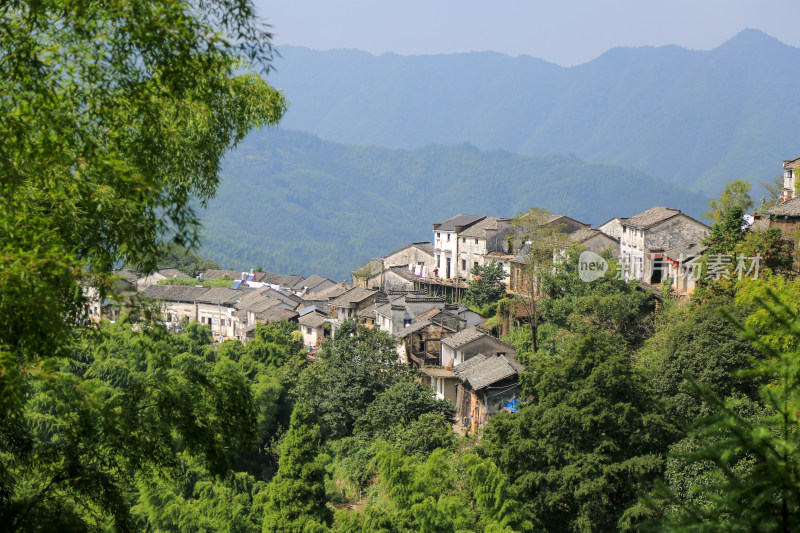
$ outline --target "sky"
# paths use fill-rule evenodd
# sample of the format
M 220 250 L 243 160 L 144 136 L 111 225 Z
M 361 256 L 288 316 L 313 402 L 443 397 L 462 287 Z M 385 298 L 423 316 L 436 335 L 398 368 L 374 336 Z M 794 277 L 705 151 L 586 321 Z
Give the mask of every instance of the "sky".
M 572 66 L 590 61 L 611 48 L 622 46 L 656 46 L 675 44 L 691 49 L 708 50 L 718 46 L 746 28 L 759 29 L 787 44 L 800 47 L 800 3 L 796 0 L 677 0 L 663 1 L 641 0 L 445 0 L 286 0 L 253 0 L 260 15 L 270 24 L 275 35 L 274 44 L 302 46 L 319 50 L 351 48 L 378 54 L 391 52 L 403 55 L 436 54 L 491 50 L 514 56 L 530 55 L 564 66 Z

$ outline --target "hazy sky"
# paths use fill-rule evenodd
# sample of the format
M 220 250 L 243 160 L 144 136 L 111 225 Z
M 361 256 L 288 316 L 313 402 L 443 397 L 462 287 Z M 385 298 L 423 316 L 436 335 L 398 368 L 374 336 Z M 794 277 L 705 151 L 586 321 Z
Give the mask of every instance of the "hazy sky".
M 254 0 L 261 15 L 272 25 L 277 45 L 288 44 L 323 50 L 338 48 L 355 48 L 375 53 L 432 54 L 492 50 L 512 55 L 526 54 L 567 66 L 589 61 L 612 47 L 675 44 L 694 49 L 714 48 L 745 28 L 757 28 L 792 46 L 800 46 L 800 2 L 796 0 L 676 0 L 664 1 L 636 0 L 458 0 L 283 0 Z

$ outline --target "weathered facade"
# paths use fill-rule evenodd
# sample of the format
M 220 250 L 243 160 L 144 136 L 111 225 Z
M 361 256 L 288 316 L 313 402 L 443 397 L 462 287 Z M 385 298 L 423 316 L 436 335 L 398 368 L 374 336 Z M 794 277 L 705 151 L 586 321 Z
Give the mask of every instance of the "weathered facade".
M 473 326 L 441 340 L 442 346 L 440 364 L 446 368 L 463 363 L 480 353 L 487 354 L 506 354 L 514 356 L 516 351 L 514 346 L 493 337 L 477 326 Z
M 512 355 L 488 355 L 480 353 L 452 368 L 457 380 L 455 405 L 457 418 L 462 425 L 473 432 L 484 425 L 493 414 L 503 411 L 505 402 L 519 397 L 521 390 L 519 383 L 519 375 L 525 368 L 517 362 Z
M 511 222 L 510 218 L 486 217 L 484 219 L 457 233 L 458 243 L 458 271 L 460 276 L 470 281 L 474 277 L 470 271 L 477 266 L 484 266 L 491 263 L 490 254 L 495 253 L 499 254 L 508 251 L 508 245 L 506 240 Z
M 578 244 L 588 250 L 600 254 L 602 251 L 609 250 L 614 258 L 618 257 L 620 252 L 619 240 L 612 237 L 604 233 L 598 229 L 586 228 L 582 228 L 570 234 L 569 239 L 572 244 Z
M 628 279 L 640 280 L 652 284 L 660 284 L 668 267 L 664 258 L 664 251 L 688 243 L 700 243 L 711 230 L 708 226 L 684 214 L 679 210 L 662 207 L 655 207 L 622 221 L 623 231 L 620 243 L 621 258 L 627 266 L 626 275 Z
M 380 258 L 374 258 L 369 262 L 359 267 L 352 272 L 354 286 L 365 288 L 371 288 L 385 291 L 412 288 L 416 277 L 433 277 L 434 255 L 433 244 L 429 242 L 416 242 Z

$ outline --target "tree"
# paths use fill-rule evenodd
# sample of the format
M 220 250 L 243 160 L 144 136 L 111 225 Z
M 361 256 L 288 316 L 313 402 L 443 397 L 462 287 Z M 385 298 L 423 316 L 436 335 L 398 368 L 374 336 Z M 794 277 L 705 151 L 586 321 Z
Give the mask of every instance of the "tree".
M 310 410 L 299 403 L 293 411 L 289 429 L 281 445 L 281 456 L 277 475 L 267 488 L 263 525 L 263 533 L 325 531 L 326 526 L 332 522 L 332 512 L 328 509 L 324 483 L 326 456 L 321 454 L 322 434 L 320 427 L 314 421 Z
M 80 530 L 95 529 L 102 525 L 123 531 L 136 530 L 129 501 L 152 486 L 171 487 L 184 472 L 202 472 L 205 480 L 227 475 L 272 425 L 265 427 L 271 408 L 257 385 L 244 374 L 236 362 L 212 349 L 208 329 L 193 323 L 185 334 L 173 335 L 160 326 L 137 325 L 137 331 L 123 321 L 116 324 L 103 324 L 98 331 L 84 335 L 74 348 L 75 358 L 58 362 L 49 379 L 31 380 L 20 433 L 24 441 L 4 443 L 3 464 L 12 482 L 0 506 L 0 518 L 13 530 L 40 530 L 63 520 Z M 144 513 L 153 518 L 160 513 Z M 186 494 L 175 488 L 175 494 Z
M 720 219 L 712 224 L 711 232 L 703 239 L 703 244 L 708 247 L 704 255 L 696 261 L 696 267 L 703 276 L 698 281 L 693 300 L 697 302 L 703 302 L 719 297 L 730 297 L 734 291 L 734 281 L 732 275 L 736 265 L 736 249 L 745 237 L 745 232 L 742 228 L 743 222 L 743 211 L 741 206 L 733 205 L 723 213 Z M 717 277 L 710 277 L 709 262 L 719 260 L 720 271 Z
M 380 475 L 380 487 L 385 492 L 388 506 L 383 509 L 373 505 L 367 508 L 363 531 L 418 531 L 431 533 L 465 531 L 481 531 L 504 533 L 530 529 L 530 524 L 521 519 L 520 506 L 514 491 L 503 474 L 492 461 L 470 454 L 459 456 L 442 449 L 437 450 L 426 457 L 406 457 L 400 450 L 387 446 L 379 451 L 377 458 Z
M 511 226 L 511 238 L 513 242 L 514 249 L 520 250 L 522 279 L 520 284 L 522 293 L 519 299 L 526 309 L 531 327 L 531 339 L 532 355 L 537 354 L 537 336 L 539 324 L 539 301 L 542 296 L 539 280 L 542 275 L 552 269 L 554 256 L 564 248 L 569 240 L 561 225 L 552 225 L 551 216 L 547 210 L 535 207 L 514 217 Z
M 750 184 L 740 179 L 733 181 L 729 179 L 718 197 L 710 199 L 707 210 L 702 217 L 712 222 L 720 222 L 726 213 L 732 209 L 737 208 L 743 213 L 753 206 L 753 202 L 750 196 Z
M 573 337 L 600 330 L 612 335 L 618 335 L 622 343 L 631 349 L 635 349 L 652 333 L 655 316 L 655 300 L 651 292 L 639 290 L 636 284 L 627 282 L 618 275 L 619 268 L 609 249 L 600 254 L 610 266 L 603 276 L 590 282 L 584 282 L 579 275 L 579 260 L 584 248 L 578 245 L 572 245 L 550 271 L 541 273 L 540 286 L 547 297 L 541 301 L 540 310 L 545 324 L 540 335 L 543 348 L 553 355 L 557 354 L 559 345 L 571 342 Z
M 800 358 L 797 353 L 799 316 L 793 306 L 789 306 L 773 293 L 759 303 L 775 321 L 768 337 L 795 337 L 791 350 L 776 349 L 770 340 L 762 341 L 762 336 L 740 324 L 741 334 L 763 352 L 765 358 L 749 368 L 747 375 L 760 379 L 760 401 L 766 409 L 765 415 L 742 412 L 738 402 L 724 400 L 696 382 L 692 384 L 692 390 L 703 397 L 712 407 L 714 413 L 698 426 L 693 435 L 698 443 L 697 449 L 682 456 L 689 465 L 704 468 L 713 467 L 713 471 L 691 489 L 692 494 L 705 492 L 707 500 L 699 503 L 665 486 L 658 491 L 659 500 L 650 500 L 653 506 L 666 512 L 661 529 L 668 531 L 702 530 L 709 531 L 794 531 L 800 528 L 800 470 L 796 467 L 800 459 L 800 432 L 797 427 L 800 416 Z
M 469 281 L 469 286 L 465 294 L 465 298 L 476 307 L 480 308 L 498 301 L 505 295 L 505 288 L 502 282 L 507 275 L 500 264 L 493 260 L 490 264 L 483 266 L 477 265 L 472 268 L 470 272 L 476 279 Z
M 486 428 L 479 452 L 493 460 L 509 480 L 524 506 L 525 513 L 538 531 L 610 531 L 623 528 L 626 510 L 636 503 L 639 489 L 660 475 L 663 468 L 663 453 L 673 434 L 673 430 L 641 376 L 632 366 L 627 355 L 613 336 L 599 331 L 576 340 L 558 357 L 537 357 L 528 370 L 531 381 L 529 402 L 515 414 L 497 414 Z
M 93 425 L 115 419 L 101 407 L 105 389 L 86 391 L 68 370 L 81 365 L 79 328 L 86 323 L 87 285 L 99 289 L 100 299 L 112 294 L 112 267 L 119 263 L 138 264 L 147 272 L 155 268 L 161 244 L 196 245 L 199 230 L 195 210 L 215 194 L 222 155 L 253 128 L 278 122 L 286 107 L 284 97 L 248 68 L 268 70 L 271 53 L 270 34 L 257 22 L 250 0 L 145 0 L 138 2 L 75 3 L 11 0 L 0 5 L 0 63 L 2 67 L 0 110 L 5 125 L 0 132 L 0 309 L 0 471 L 0 510 L 27 515 L 31 509 L 52 504 L 56 514 L 70 499 L 91 495 L 95 514 L 119 516 L 119 529 L 126 528 L 117 488 L 102 467 L 108 454 L 98 453 L 93 463 L 76 460 L 90 457 L 110 427 Z M 51 413 L 55 428 L 77 429 L 61 442 L 82 453 L 70 458 L 65 450 L 31 454 L 39 436 L 52 437 L 51 431 L 40 433 L 25 404 L 37 390 L 59 391 Z M 16 490 L 26 488 L 8 465 L 19 465 L 53 483 L 46 493 L 61 495 L 54 500 L 32 498 L 20 509 Z M 125 446 L 146 448 L 164 440 L 132 425 Z M 227 457 L 232 441 L 209 442 L 208 453 Z M 194 427 L 177 413 L 167 419 L 178 433 Z M 165 459 L 160 448 L 152 450 L 155 462 Z M 189 356 L 181 361 L 189 365 L 202 363 Z
M 157 268 L 176 268 L 193 278 L 197 277 L 199 274 L 208 270 L 221 269 L 221 266 L 213 260 L 207 259 L 188 249 L 180 247 L 176 245 L 167 245 L 162 247 L 157 263 Z
M 664 403 L 672 422 L 688 429 L 694 421 L 710 414 L 709 405 L 686 387 L 689 381 L 694 380 L 723 398 L 737 396 L 757 399 L 758 382 L 732 373 L 760 355 L 750 343 L 740 338 L 736 327 L 718 310 L 723 307 L 742 321 L 751 312 L 748 305 L 735 306 L 731 298 L 717 298 L 699 305 L 688 307 L 675 307 L 662 316 L 658 330 L 636 355 L 636 362 L 643 370 L 655 394 Z
M 455 409 L 450 400 L 439 400 L 435 399 L 431 388 L 410 380 L 397 382 L 384 392 L 380 393 L 368 406 L 365 413 L 359 421 L 357 429 L 374 437 L 392 438 L 395 434 L 399 433 L 425 414 L 435 414 L 440 416 L 443 421 L 450 424 L 454 423 Z
M 768 268 L 776 272 L 786 272 L 791 270 L 793 261 L 793 246 L 784 240 L 780 228 L 772 227 L 759 232 L 748 232 L 743 241 L 737 248 L 737 253 L 749 258 L 760 256 L 760 268 Z
M 781 201 L 780 199 L 783 194 L 784 186 L 784 176 L 779 174 L 771 180 L 773 181 L 760 181 L 759 184 L 767 193 L 766 195 L 761 197 L 758 209 L 758 213 L 763 215 L 772 207 L 778 205 Z
M 409 367 L 398 360 L 395 340 L 385 332 L 360 325 L 351 320 L 344 322 L 337 328 L 334 339 L 324 342 L 317 362 L 302 372 L 296 391 L 298 400 L 311 407 L 324 425 L 327 436 L 335 439 L 350 436 L 353 432 L 357 421 L 365 415 L 368 407 L 381 393 L 388 390 L 397 382 L 411 380 Z
M 11 0 L 0 6 L 0 61 L 2 69 L 0 112 L 6 126 L 0 132 L 0 293 L 0 408 L 4 419 L 21 410 L 21 372 L 48 356 L 68 354 L 70 330 L 85 319 L 87 296 L 81 284 L 98 287 L 101 299 L 111 292 L 111 267 L 120 262 L 140 265 L 147 272 L 156 266 L 161 243 L 195 246 L 199 232 L 195 208 L 214 196 L 222 155 L 255 127 L 277 123 L 286 108 L 285 99 L 258 75 L 246 72 L 249 65 L 267 72 L 272 53 L 269 34 L 257 21 L 250 0 L 146 0 L 139 2 L 72 4 Z

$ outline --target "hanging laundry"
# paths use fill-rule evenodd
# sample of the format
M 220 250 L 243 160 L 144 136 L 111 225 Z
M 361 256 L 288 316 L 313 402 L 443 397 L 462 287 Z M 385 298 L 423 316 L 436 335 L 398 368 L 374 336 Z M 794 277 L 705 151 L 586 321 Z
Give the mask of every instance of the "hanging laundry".
M 420 276 L 421 274 L 421 265 L 416 265 L 414 269 L 414 275 L 416 276 Z

